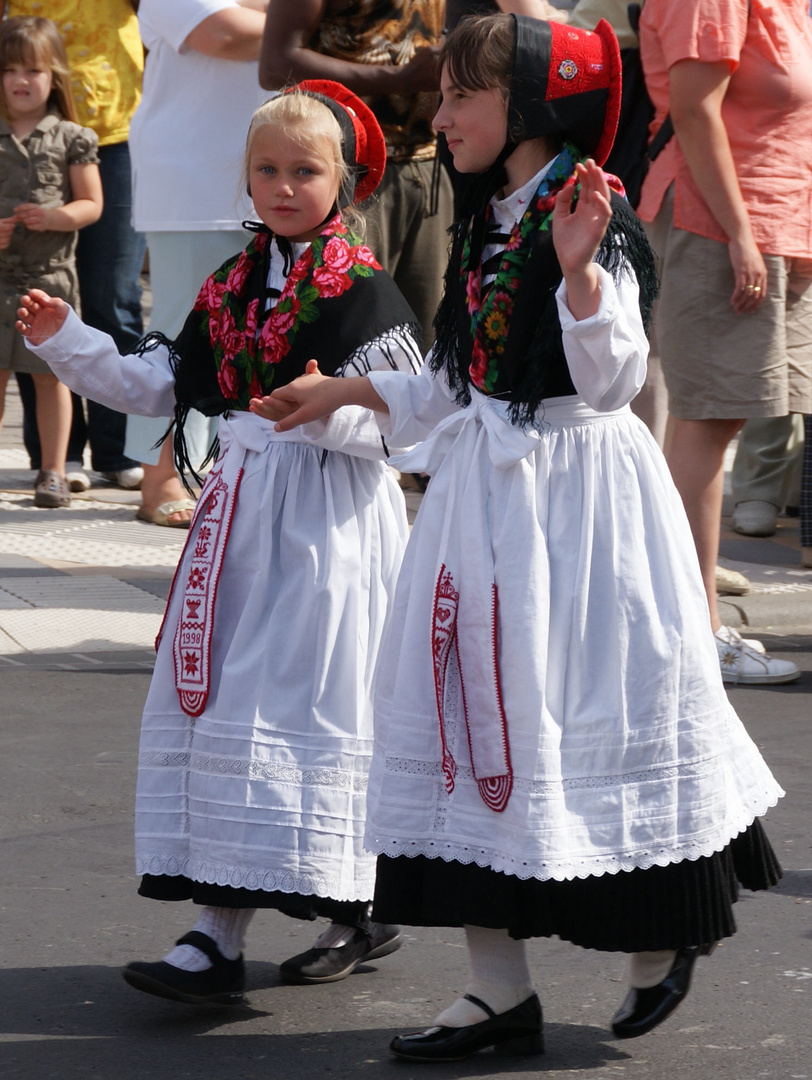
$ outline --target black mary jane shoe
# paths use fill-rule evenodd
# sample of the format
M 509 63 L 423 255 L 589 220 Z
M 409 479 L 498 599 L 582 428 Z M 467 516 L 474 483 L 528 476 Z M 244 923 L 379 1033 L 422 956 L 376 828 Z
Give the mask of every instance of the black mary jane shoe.
M 526 1056 L 542 1054 L 544 1050 L 542 1009 L 536 993 L 507 1012 L 498 1015 L 484 1002 L 470 994 L 464 995 L 465 999 L 472 1002 L 488 1014 L 488 1019 L 476 1024 L 460 1028 L 438 1026 L 419 1033 L 395 1036 L 389 1049 L 401 1059 L 417 1062 L 437 1062 L 462 1060 L 481 1050 L 492 1047 L 495 1053 L 504 1056 Z
M 699 955 L 709 955 L 715 945 L 687 946 L 678 950 L 670 971 L 661 982 L 650 988 L 631 988 L 624 1002 L 613 1018 L 612 1031 L 617 1038 L 635 1038 L 650 1032 L 667 1018 L 685 998 L 690 987 L 693 967 Z
M 138 990 L 163 998 L 189 1004 L 238 1004 L 242 1002 L 245 985 L 245 973 L 243 957 L 230 961 L 221 954 L 215 942 L 205 934 L 193 930 L 178 940 L 176 945 L 189 944 L 203 952 L 211 962 L 212 966 L 206 970 L 194 972 L 185 971 L 163 961 L 153 962 L 133 962 L 123 969 L 122 976 L 127 983 Z

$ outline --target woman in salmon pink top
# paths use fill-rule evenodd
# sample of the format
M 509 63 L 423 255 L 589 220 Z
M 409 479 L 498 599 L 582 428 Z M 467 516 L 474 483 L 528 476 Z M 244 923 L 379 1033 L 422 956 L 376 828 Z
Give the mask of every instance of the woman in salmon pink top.
M 795 664 L 766 656 L 760 643 L 743 641 L 736 631 L 722 625 L 716 602 L 715 567 L 719 544 L 725 450 L 746 419 L 812 411 L 812 26 L 804 0 L 647 0 L 641 19 L 641 53 L 647 85 L 657 110 L 655 129 L 670 112 L 676 135 L 650 168 L 638 212 L 652 227 L 653 243 L 663 263 L 657 329 L 672 416 L 668 463 L 685 505 L 697 547 L 725 682 L 784 683 L 799 677 Z

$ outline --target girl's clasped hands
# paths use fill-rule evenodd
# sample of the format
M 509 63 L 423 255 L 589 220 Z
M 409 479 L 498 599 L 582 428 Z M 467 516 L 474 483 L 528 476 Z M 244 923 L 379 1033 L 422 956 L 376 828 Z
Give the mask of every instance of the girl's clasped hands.
M 251 399 L 248 410 L 275 423 L 276 430 L 282 432 L 322 418 L 330 414 L 343 404 L 341 400 L 342 381 L 321 374 L 316 359 L 311 359 L 306 366 L 306 374 L 264 397 Z
M 9 245 L 14 230 L 18 222 L 33 231 L 45 231 L 51 227 L 49 209 L 37 203 L 25 203 L 14 207 L 14 214 L 8 217 L 0 219 L 0 250 L 6 249 Z
M 594 259 L 612 216 L 609 187 L 604 174 L 594 160 L 588 159 L 585 164 L 577 163 L 574 178 L 558 193 L 553 214 L 553 242 L 567 284 L 569 308 L 577 319 L 583 319 L 595 314 L 600 302 L 600 282 Z M 277 431 L 283 432 L 327 416 L 348 402 L 344 400 L 346 390 L 358 387 L 350 387 L 341 380 L 322 375 L 315 360 L 310 360 L 306 368 L 306 374 L 264 397 L 251 399 L 248 410 L 274 423 Z M 576 190 L 579 197 L 573 209 Z

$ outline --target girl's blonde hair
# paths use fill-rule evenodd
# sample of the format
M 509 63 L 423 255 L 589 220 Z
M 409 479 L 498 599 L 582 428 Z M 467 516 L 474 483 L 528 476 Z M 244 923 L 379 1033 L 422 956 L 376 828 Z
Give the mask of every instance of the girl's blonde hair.
M 304 148 L 318 155 L 334 169 L 337 195 L 350 178 L 350 168 L 343 155 L 341 126 L 327 105 L 307 93 L 293 90 L 279 94 L 267 101 L 255 111 L 248 129 L 242 173 L 243 184 L 250 197 L 250 160 L 254 139 L 261 128 L 272 126 L 284 130 L 285 134 Z M 340 207 L 342 220 L 357 233 L 363 234 L 364 217 L 354 205 Z
M 49 106 L 56 108 L 65 119 L 78 123 L 77 114 L 70 83 L 70 71 L 64 43 L 55 24 L 47 18 L 26 16 L 10 18 L 0 24 L 0 73 L 5 72 L 11 64 L 34 65 L 52 73 L 52 88 L 48 101 Z M 0 86 L 0 112 L 5 120 L 9 120 L 7 104 Z

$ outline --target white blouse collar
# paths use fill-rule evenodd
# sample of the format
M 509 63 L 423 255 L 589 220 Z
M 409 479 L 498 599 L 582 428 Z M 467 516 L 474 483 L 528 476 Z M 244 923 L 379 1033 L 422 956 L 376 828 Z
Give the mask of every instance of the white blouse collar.
M 544 165 L 529 181 L 502 199 L 498 199 L 495 195 L 491 200 L 495 219 L 501 227 L 511 227 L 522 218 L 533 195 L 556 159 L 554 158 Z

